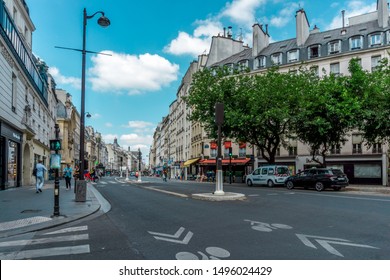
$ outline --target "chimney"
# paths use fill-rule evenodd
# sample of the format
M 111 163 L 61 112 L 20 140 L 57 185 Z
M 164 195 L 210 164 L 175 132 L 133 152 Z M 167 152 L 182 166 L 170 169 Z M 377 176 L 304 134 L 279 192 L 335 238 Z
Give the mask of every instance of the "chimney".
M 389 26 L 389 8 L 387 4 L 387 0 L 378 0 L 377 3 L 378 22 L 379 27 L 386 28 Z
M 264 49 L 269 45 L 268 25 L 266 25 L 266 31 L 263 30 L 262 25 L 257 24 L 253 24 L 253 42 L 252 55 L 255 57 Z
M 228 28 L 228 33 L 227 34 L 228 38 L 232 38 L 232 28 L 230 25 Z
M 344 30 L 345 26 L 345 10 L 340 11 L 342 12 L 342 27 Z
M 298 48 L 304 45 L 310 34 L 309 25 L 309 23 L 305 12 L 304 9 L 301 9 L 296 12 L 296 36 Z

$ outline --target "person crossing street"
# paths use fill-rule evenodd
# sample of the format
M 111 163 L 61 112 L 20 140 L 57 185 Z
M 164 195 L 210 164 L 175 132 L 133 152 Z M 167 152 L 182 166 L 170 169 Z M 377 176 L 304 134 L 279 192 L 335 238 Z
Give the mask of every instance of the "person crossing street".
M 66 189 L 69 190 L 71 189 L 71 183 L 72 173 L 73 171 L 69 164 L 66 164 L 68 165 L 64 168 L 63 173 L 64 171 L 64 176 L 66 183 Z
M 36 193 L 38 193 L 42 192 L 42 190 L 44 183 L 44 175 L 45 171 L 47 171 L 46 167 L 42 164 L 42 160 L 39 160 L 36 166 Z

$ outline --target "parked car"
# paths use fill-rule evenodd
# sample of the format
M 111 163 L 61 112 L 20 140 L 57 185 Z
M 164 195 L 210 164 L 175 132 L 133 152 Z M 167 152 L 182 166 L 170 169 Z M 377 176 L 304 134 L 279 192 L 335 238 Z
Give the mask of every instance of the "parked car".
M 269 165 L 265 166 L 261 166 L 256 169 L 250 174 L 246 176 L 246 183 L 249 187 L 255 184 L 262 185 L 266 185 L 272 187 L 275 185 L 283 185 L 286 179 L 290 174 L 289 170 L 287 166 L 277 165 Z
M 320 168 L 314 168 L 305 170 L 287 178 L 284 184 L 288 189 L 292 189 L 296 187 L 302 187 L 306 189 L 310 188 L 314 188 L 318 191 L 322 191 L 326 188 L 332 188 L 336 191 L 338 191 L 342 188 L 348 186 L 348 179 L 346 175 L 340 169 Z

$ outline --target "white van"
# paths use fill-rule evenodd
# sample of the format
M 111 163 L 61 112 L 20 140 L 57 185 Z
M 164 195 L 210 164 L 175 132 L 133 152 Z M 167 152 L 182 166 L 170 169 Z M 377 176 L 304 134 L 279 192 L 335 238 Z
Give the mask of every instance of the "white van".
M 246 177 L 246 183 L 249 187 L 255 184 L 262 185 L 266 185 L 272 187 L 275 185 L 284 185 L 285 180 L 291 175 L 287 166 L 277 165 L 268 165 L 259 167 Z

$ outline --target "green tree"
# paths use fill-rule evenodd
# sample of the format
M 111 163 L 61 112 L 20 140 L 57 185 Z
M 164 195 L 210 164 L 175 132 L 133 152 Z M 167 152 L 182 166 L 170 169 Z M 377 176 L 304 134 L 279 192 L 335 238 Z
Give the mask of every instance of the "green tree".
M 371 73 L 367 74 L 367 79 L 365 84 L 365 88 L 363 102 L 363 111 L 362 122 L 358 125 L 363 134 L 364 138 L 370 146 L 375 143 L 390 143 L 390 64 L 388 59 L 383 59 L 378 67 Z
M 285 144 L 284 140 L 290 135 L 291 129 L 290 125 L 300 107 L 301 87 L 309 87 L 306 79 L 291 73 L 279 73 L 276 69 L 272 69 L 261 75 L 231 75 L 227 69 L 222 67 L 217 69 L 206 69 L 195 74 L 191 87 L 189 95 L 185 101 L 192 107 L 191 120 L 201 122 L 211 137 L 216 137 L 216 128 L 214 116 L 216 102 L 224 103 L 225 114 L 224 123 L 222 128 L 223 136 L 250 143 L 254 145 L 260 150 L 262 157 L 270 163 L 274 163 L 277 150 L 280 146 Z
M 302 108 L 297 116 L 294 129 L 299 140 L 305 143 L 310 147 L 312 159 L 321 165 L 326 167 L 326 155 L 331 148 L 338 148 L 347 141 L 347 133 L 356 126 L 361 104 L 359 95 L 364 92 L 363 88 L 359 88 L 358 80 L 364 79 L 361 68 L 357 67 L 357 63 L 354 59 L 350 65 L 351 76 L 326 75 L 320 79 L 311 79 L 312 86 L 310 90 L 304 89 Z M 322 163 L 315 155 L 321 155 L 323 159 Z

